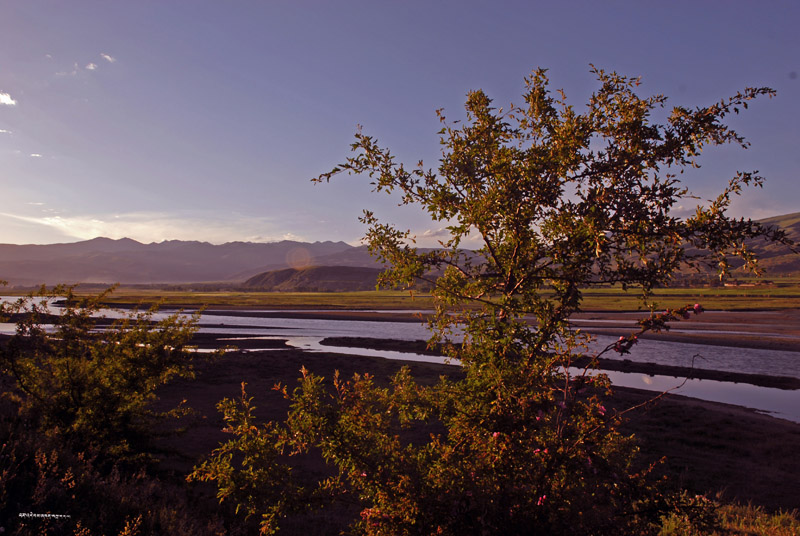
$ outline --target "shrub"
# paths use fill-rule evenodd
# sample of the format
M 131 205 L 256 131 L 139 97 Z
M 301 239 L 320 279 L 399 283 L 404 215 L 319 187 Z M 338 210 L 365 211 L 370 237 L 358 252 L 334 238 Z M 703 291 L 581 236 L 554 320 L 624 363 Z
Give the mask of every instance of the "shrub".
M 70 288 L 59 287 L 50 291 L 44 290 L 1 307 L 0 315 L 17 321 L 15 334 L 0 341 L 0 384 L 3 389 L 0 410 L 0 527 L 15 534 L 70 534 L 89 536 L 96 534 L 223 534 L 219 518 L 200 511 L 187 494 L 184 482 L 154 473 L 152 440 L 160 434 L 158 423 L 189 411 L 181 407 L 158 414 L 148 407 L 156 399 L 155 390 L 175 377 L 192 377 L 194 356 L 186 347 L 196 329 L 196 317 L 172 315 L 156 323 L 153 318 L 154 311 L 131 313 L 108 324 L 97 316 L 107 293 L 87 298 L 77 298 Z M 52 314 L 48 306 L 56 299 L 64 305 L 60 314 Z M 38 518 L 27 513 L 55 516 Z
M 34 424 L 41 433 L 72 442 L 84 449 L 90 448 L 117 458 L 141 454 L 146 450 L 157 420 L 183 413 L 182 407 L 159 415 L 147 407 L 155 398 L 155 390 L 175 377 L 191 377 L 193 354 L 184 351 L 195 330 L 196 318 L 175 314 L 157 322 L 153 321 L 154 310 L 142 313 L 135 312 L 116 320 L 106 329 L 98 329 L 98 313 L 106 293 L 88 298 L 77 298 L 70 288 L 60 287 L 50 291 L 42 290 L 37 295 L 21 299 L 5 310 L 18 318 L 16 333 L 0 346 L 0 364 L 3 373 L 10 376 L 20 398 L 20 407 L 25 419 Z M 59 315 L 52 315 L 47 303 L 59 298 L 65 306 Z

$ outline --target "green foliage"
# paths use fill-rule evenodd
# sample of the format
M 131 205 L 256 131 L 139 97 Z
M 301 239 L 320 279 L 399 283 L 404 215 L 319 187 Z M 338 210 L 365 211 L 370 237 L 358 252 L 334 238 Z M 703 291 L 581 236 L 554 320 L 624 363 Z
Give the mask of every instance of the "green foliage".
M 440 342 L 463 366 L 464 378 L 421 387 L 404 370 L 386 388 L 365 374 L 348 381 L 335 377 L 332 392 L 319 377 L 305 373 L 298 388 L 286 395 L 292 405 L 287 421 L 256 428 L 247 398 L 221 405 L 234 439 L 216 451 L 193 477 L 217 481 L 221 500 L 230 497 L 252 514 L 263 513 L 265 532 L 275 531 L 277 518 L 321 495 L 358 505 L 362 514 L 350 528 L 362 534 L 654 534 L 670 514 L 700 527 L 716 521 L 705 502 L 667 493 L 633 465 L 636 444 L 618 431 L 619 416 L 606 411 L 607 377 L 569 368 L 585 352 L 586 336 L 570 328 L 569 317 L 581 309 L 584 289 L 613 284 L 639 289 L 652 314 L 641 322 L 642 331 L 663 329 L 667 323 L 703 309 L 698 305 L 656 314 L 650 293 L 684 266 L 715 265 L 724 277 L 730 254 L 743 258 L 751 270 L 759 268 L 743 241 L 756 236 L 785 241 L 785 235 L 749 220 L 732 220 L 724 212 L 744 185 L 761 185 L 757 173 L 739 173 L 720 196 L 683 220 L 672 210 L 691 195 L 678 178 L 707 145 L 746 142 L 721 121 L 756 96 L 774 94 L 769 88 L 749 89 L 717 104 L 693 110 L 676 107 L 664 125 L 651 122 L 652 110 L 665 105 L 665 96 L 641 98 L 634 93 L 639 81 L 593 69 L 600 85 L 582 114 L 549 90 L 545 71 L 539 70 L 526 80 L 525 105 L 502 112 L 481 90 L 468 93 L 466 123 L 449 124 L 440 111 L 442 156 L 437 172 L 421 164 L 409 171 L 371 137 L 358 132 L 351 149 L 357 154 L 315 180 L 322 183 L 341 172 L 370 176 L 377 191 L 399 192 L 402 203 L 423 207 L 434 221 L 444 221 L 451 236 L 435 251 L 418 251 L 410 232 L 397 229 L 365 210 L 366 239 L 372 252 L 391 267 L 380 278 L 385 286 L 408 285 L 421 278 L 433 286 L 432 343 Z M 328 478 L 289 486 L 286 494 L 280 491 L 286 455 L 318 452 L 335 473 Z M 631 335 L 605 349 L 628 353 L 637 339 Z M 473 252 L 462 248 L 475 240 L 481 246 Z M 458 334 L 464 344 L 452 344 Z
M 252 398 L 248 399 L 243 382 L 240 401 L 225 399 L 217 405 L 227 425 L 224 431 L 234 435 L 234 439 L 222 445 L 213 452 L 211 458 L 195 469 L 190 479 L 205 481 L 216 481 L 219 489 L 217 496 L 221 501 L 229 500 L 236 504 L 236 512 L 250 516 L 261 513 L 261 526 L 265 532 L 277 530 L 278 517 L 290 509 L 295 498 L 304 495 L 302 488 L 298 487 L 288 467 L 277 462 L 284 449 L 285 442 L 272 422 L 264 426 L 257 426 L 253 412 Z M 234 466 L 234 455 L 237 459 Z
M 5 310 L 18 318 L 15 335 L 0 345 L 0 364 L 3 373 L 13 378 L 24 417 L 42 432 L 115 457 L 135 456 L 145 451 L 153 434 L 153 426 L 159 420 L 186 412 L 181 407 L 159 415 L 147 406 L 155 400 L 155 389 L 176 377 L 191 377 L 193 356 L 184 350 L 195 330 L 196 319 L 176 314 L 156 323 L 152 321 L 153 310 L 143 313 L 133 313 L 113 322 L 107 329 L 98 330 L 96 315 L 107 292 L 93 297 L 77 299 L 70 288 L 60 288 L 48 293 L 44 288 L 38 295 L 20 299 Z M 60 315 L 49 314 L 48 301 L 62 299 L 64 306 Z
M 132 313 L 110 323 L 97 316 L 107 293 L 79 300 L 69 288 L 59 287 L 49 292 L 45 289 L 11 304 L 0 304 L 0 317 L 16 321 L 16 334 L 0 339 L 0 477 L 0 527 L 12 534 L 73 534 L 83 536 L 98 534 L 222 534 L 221 521 L 213 516 L 198 516 L 184 489 L 185 483 L 152 474 L 153 438 L 167 431 L 156 426 L 166 418 L 185 414 L 185 407 L 158 413 L 148 407 L 156 400 L 155 390 L 175 377 L 191 377 L 194 355 L 185 348 L 196 329 L 196 318 L 174 315 L 156 323 L 153 312 Z M 56 299 L 64 306 L 59 314 L 51 314 L 49 306 Z

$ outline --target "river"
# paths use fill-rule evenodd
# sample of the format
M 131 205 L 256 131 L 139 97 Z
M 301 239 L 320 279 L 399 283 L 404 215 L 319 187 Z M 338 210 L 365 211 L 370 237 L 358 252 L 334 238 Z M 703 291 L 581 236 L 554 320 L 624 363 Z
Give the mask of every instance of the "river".
M 423 340 L 428 338 L 428 331 L 422 323 L 407 322 L 329 319 L 325 318 L 282 318 L 278 315 L 291 311 L 257 311 L 237 310 L 235 314 L 218 310 L 206 310 L 200 318 L 200 331 L 207 333 L 224 333 L 230 335 L 232 345 L 237 339 L 285 339 L 288 345 L 307 351 L 376 356 L 392 359 L 443 362 L 442 358 L 410 353 L 373 350 L 360 348 L 325 346 L 319 342 L 326 337 L 363 337 L 400 340 Z M 641 340 L 625 358 L 633 361 L 648 362 L 664 365 L 693 366 L 706 369 L 800 378 L 800 352 L 767 350 L 652 340 Z M 800 390 L 783 390 L 737 383 L 693 379 L 684 382 L 676 377 L 617 372 L 607 372 L 614 385 L 658 391 L 671 390 L 676 394 L 718 402 L 741 405 L 785 419 L 800 422 Z M 599 335 L 589 350 L 596 351 L 615 341 L 616 337 Z M 0 324 L 0 333 L 13 333 L 14 324 Z M 155 316 L 161 318 L 169 314 L 169 310 L 164 310 Z M 119 312 L 107 311 L 107 316 L 119 316 Z M 264 313 L 274 315 L 265 318 Z

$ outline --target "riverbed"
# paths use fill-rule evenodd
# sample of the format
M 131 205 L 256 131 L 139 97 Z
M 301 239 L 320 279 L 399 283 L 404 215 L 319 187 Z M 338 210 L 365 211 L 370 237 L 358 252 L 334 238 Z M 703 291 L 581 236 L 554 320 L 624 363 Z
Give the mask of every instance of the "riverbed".
M 227 334 L 229 342 L 233 345 L 247 341 L 251 351 L 258 349 L 257 340 L 285 340 L 288 346 L 310 352 L 333 352 L 356 356 L 368 356 L 399 360 L 438 363 L 453 363 L 442 357 L 412 352 L 348 346 L 331 346 L 321 343 L 325 338 L 358 337 L 409 342 L 427 339 L 430 334 L 423 322 L 391 321 L 391 316 L 399 313 L 371 312 L 382 316 L 380 320 L 352 320 L 339 310 L 333 319 L 324 313 L 315 318 L 313 312 L 303 311 L 301 317 L 289 311 L 238 311 L 234 314 L 224 310 L 205 311 L 201 321 L 201 332 Z M 616 357 L 636 362 L 762 375 L 800 378 L 800 352 L 726 346 L 650 339 L 642 339 L 628 355 Z M 800 422 L 800 389 L 786 390 L 747 384 L 703 379 L 688 379 L 664 375 L 608 371 L 608 375 L 615 385 L 659 392 L 667 391 L 703 400 L 740 405 L 795 422 Z M 589 347 L 589 352 L 597 352 L 617 339 L 614 335 L 597 334 Z M 701 332 L 705 334 L 714 330 L 707 326 Z M 730 327 L 728 323 L 720 322 L 721 326 Z
M 231 345 L 246 345 L 247 351 L 274 350 L 276 341 L 285 341 L 286 346 L 309 352 L 332 352 L 355 356 L 369 356 L 396 360 L 441 363 L 449 362 L 443 357 L 412 352 L 348 346 L 332 346 L 321 343 L 324 339 L 357 337 L 410 342 L 428 339 L 429 335 L 426 325 L 413 315 L 425 315 L 425 311 L 304 311 L 237 309 L 209 309 L 200 316 L 200 334 L 217 335 Z M 750 313 L 746 321 L 733 322 L 719 313 L 711 313 L 703 316 L 703 321 L 682 323 L 660 339 L 656 336 L 641 338 L 628 355 L 620 356 L 608 351 L 603 357 L 629 360 L 630 362 L 768 376 L 783 376 L 800 379 L 800 351 L 769 349 L 779 341 L 782 348 L 792 348 L 798 335 L 792 328 L 793 316 L 788 324 L 781 324 L 771 316 Z M 787 390 L 735 382 L 683 378 L 671 375 L 606 371 L 615 385 L 659 392 L 665 391 L 710 401 L 740 405 L 795 422 L 800 422 L 800 389 Z M 634 331 L 637 313 L 611 313 L 606 316 L 595 314 L 576 317 L 574 325 L 594 335 L 586 353 L 597 353 L 617 339 L 619 335 Z M 768 348 L 745 348 L 721 344 L 710 344 L 721 337 L 728 343 L 742 337 Z M 0 333 L 13 333 L 14 324 L 0 324 Z M 109 310 L 103 312 L 110 317 L 119 317 L 125 312 Z M 160 319 L 175 311 L 161 310 L 153 319 Z M 692 337 L 699 337 L 699 342 L 692 342 Z M 259 347 L 259 340 L 264 341 L 263 347 Z

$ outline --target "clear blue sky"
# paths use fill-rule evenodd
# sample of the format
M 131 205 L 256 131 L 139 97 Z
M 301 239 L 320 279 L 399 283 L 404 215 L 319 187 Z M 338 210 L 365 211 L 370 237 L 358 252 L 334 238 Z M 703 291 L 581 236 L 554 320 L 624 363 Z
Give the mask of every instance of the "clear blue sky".
M 367 1 L 240 0 L 236 1 L 76 1 L 8 0 L 0 6 L 0 244 L 69 242 L 98 236 L 129 237 L 146 242 L 169 239 L 274 241 L 282 239 L 358 241 L 364 232 L 357 219 L 364 207 L 421 235 L 437 230 L 419 212 L 397 209 L 392 198 L 371 193 L 366 179 L 344 176 L 328 185 L 312 185 L 309 180 L 346 158 L 357 123 L 410 164 L 422 159 L 435 168 L 439 154 L 435 109 L 444 108 L 449 118 L 459 117 L 467 90 L 482 88 L 500 105 L 519 101 L 525 75 L 538 65 L 549 69 L 552 88 L 563 88 L 572 104 L 581 107 L 596 86 L 588 64 L 642 78 L 640 94 L 664 93 L 673 105 L 705 106 L 748 86 L 773 86 L 779 96 L 758 101 L 732 124 L 753 144 L 748 151 L 728 148 L 708 150 L 703 167 L 687 176 L 688 186 L 701 197 L 714 197 L 736 170 L 758 170 L 768 179 L 764 189 L 751 191 L 734 206 L 734 214 L 755 218 L 800 211 L 800 3 L 792 1 L 534 2 L 441 0 Z

